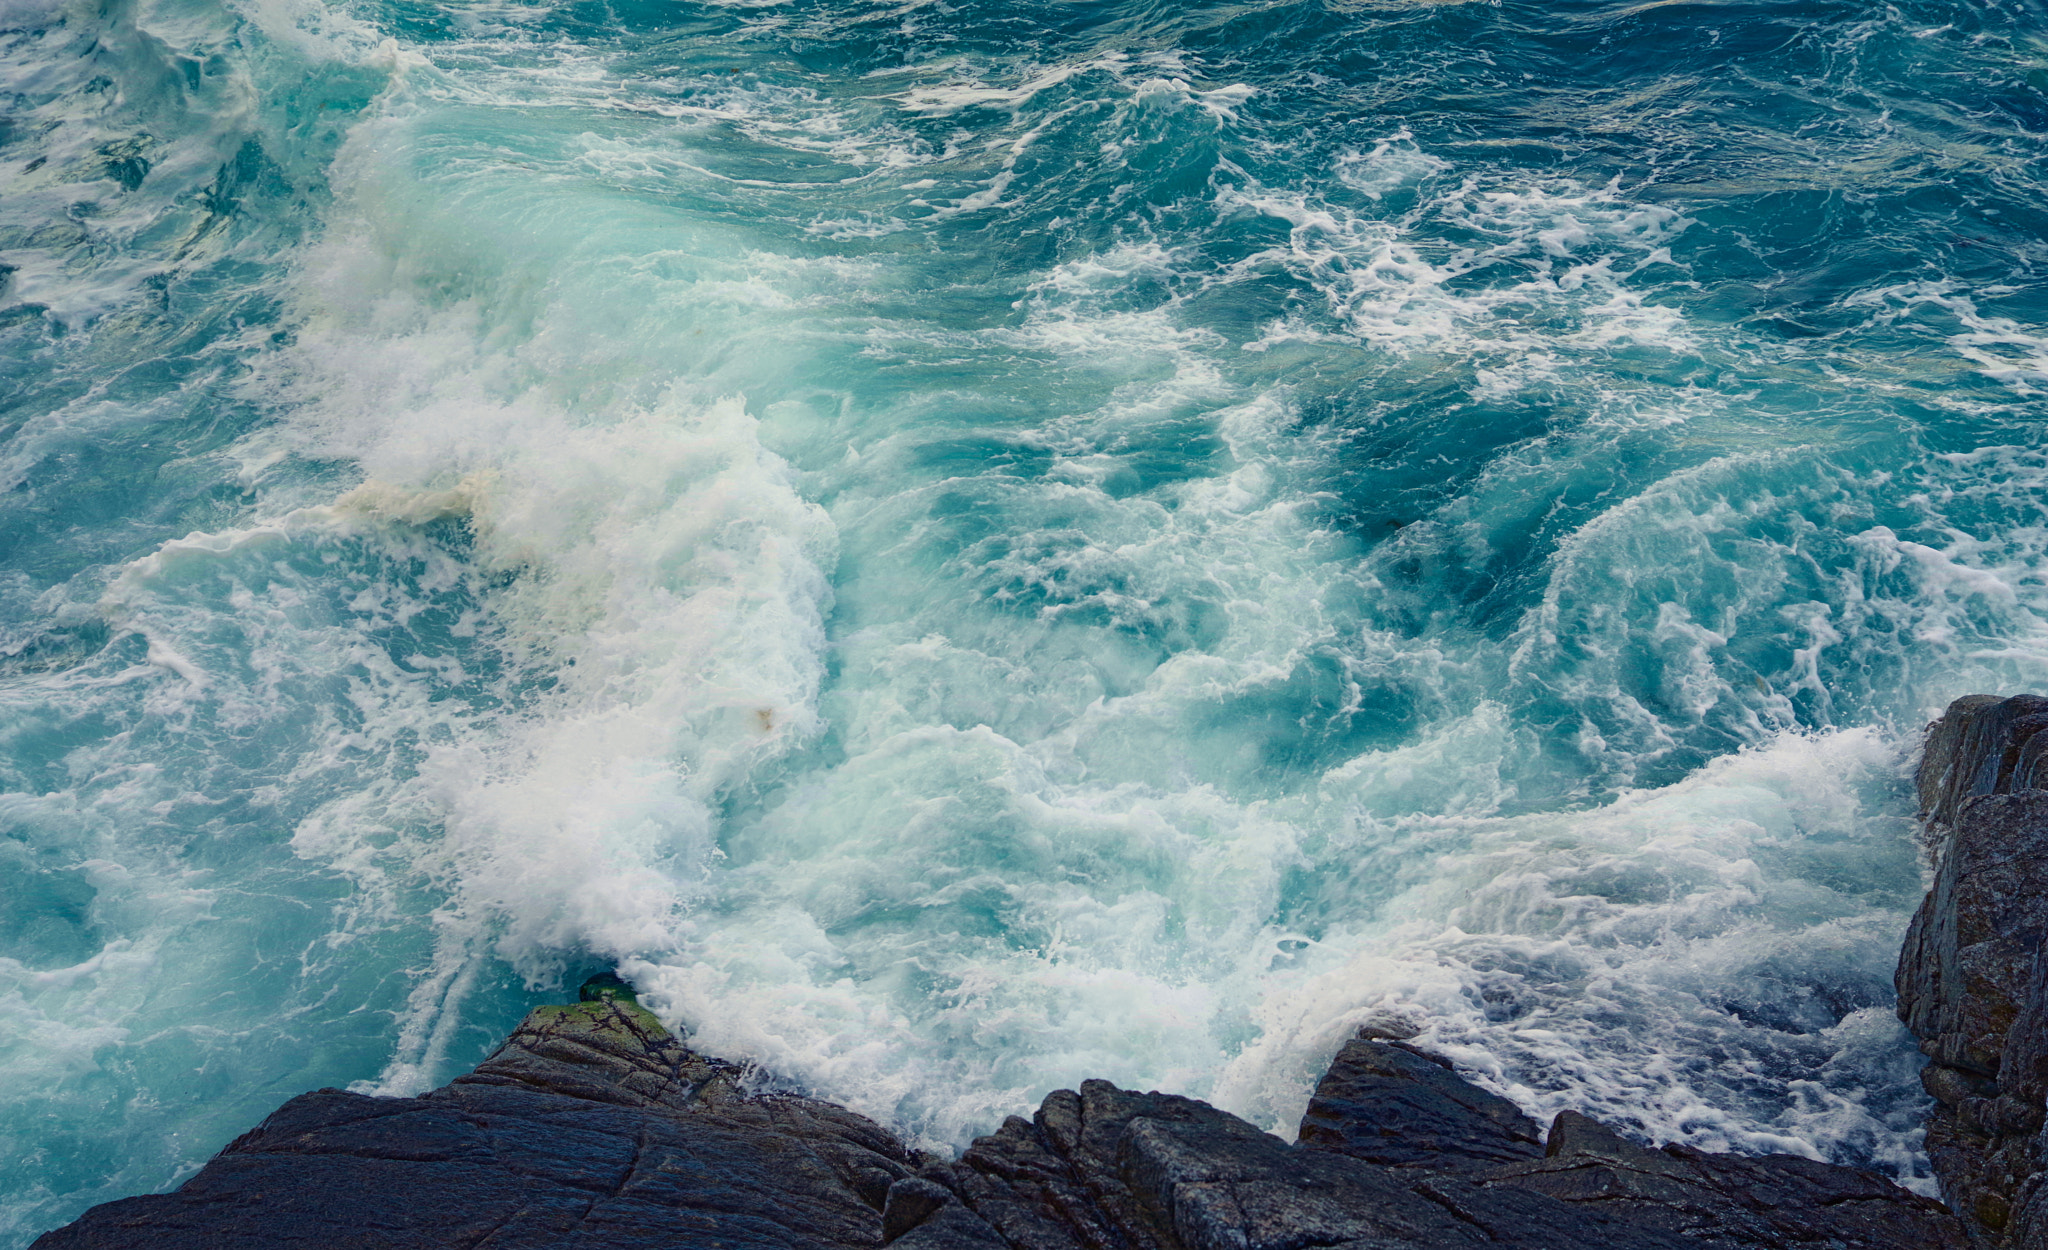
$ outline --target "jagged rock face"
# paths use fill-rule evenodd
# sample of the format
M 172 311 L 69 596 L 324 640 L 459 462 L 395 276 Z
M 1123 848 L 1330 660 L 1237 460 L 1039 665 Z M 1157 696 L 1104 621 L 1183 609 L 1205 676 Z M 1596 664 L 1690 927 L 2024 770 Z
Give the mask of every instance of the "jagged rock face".
M 1160 1094 L 1135 1094 L 1098 1081 L 1051 1095 L 1031 1122 L 1014 1118 L 951 1164 L 930 1166 L 914 1184 L 938 1216 L 892 1244 L 911 1250 L 1077 1250 L 1111 1246 L 1162 1250 L 1249 1250 L 1513 1247 L 1517 1250 L 1680 1250 L 1826 1246 L 1834 1250 L 1961 1248 L 1962 1230 L 1945 1211 L 1873 1174 L 1786 1156 L 1750 1159 L 1636 1145 L 1583 1116 L 1566 1113 L 1539 1147 L 1534 1124 L 1512 1105 L 1459 1079 L 1439 1062 L 1396 1044 L 1361 1040 L 1347 1044 L 1324 1078 L 1305 1117 L 1300 1145 L 1291 1145 L 1198 1101 Z
M 625 994 L 605 988 L 591 1002 L 537 1009 L 494 1056 L 471 1074 L 418 1099 L 374 1099 L 328 1089 L 294 1099 L 174 1193 L 109 1203 L 36 1242 L 38 1250 L 253 1250 L 257 1247 L 519 1250 L 571 1246 L 702 1248 L 899 1247 L 903 1250 L 1477 1250 L 1681 1250 L 1794 1247 L 1836 1250 L 1963 1250 L 1960 1226 L 1938 1206 L 1871 1174 L 1788 1157 L 1747 1159 L 1637 1146 L 1585 1117 L 1562 1115 L 1547 1137 L 1513 1105 L 1462 1080 L 1441 1061 L 1397 1043 L 1361 1040 L 1347 1044 L 1320 1085 L 1294 1145 L 1192 1098 L 1125 1091 L 1100 1080 L 1051 1094 L 1031 1121 L 1014 1117 L 951 1163 L 914 1155 L 878 1125 L 831 1104 L 790 1095 L 748 1093 L 736 1068 L 691 1052 Z
M 1909 929 L 1897 975 L 1900 1013 L 1931 1060 L 1922 1081 L 1939 1104 L 1928 1125 L 1927 1150 L 1944 1192 L 1984 1246 L 2029 1250 L 2048 1245 L 2048 1188 L 2039 1177 L 2048 1153 L 2042 1138 L 2044 1096 L 2048 1096 L 2048 964 L 2038 953 L 2048 929 L 2048 788 L 2048 699 L 2030 695 L 2004 699 L 1973 695 L 1956 701 L 1929 731 L 1917 781 L 1935 873 L 1933 885 Z
M 893 1181 L 912 1174 L 915 1163 L 893 1136 L 861 1117 L 814 1099 L 742 1094 L 736 1070 L 682 1047 L 645 1009 L 621 1000 L 536 1009 L 497 1053 L 471 1074 L 416 1100 L 373 1098 L 330 1089 L 293 1098 L 254 1131 L 236 1140 L 176 1193 L 109 1202 L 34 1244 L 48 1250 L 234 1250 L 293 1247 L 309 1250 L 392 1250 L 563 1246 L 595 1239 L 612 1248 L 741 1247 L 773 1250 L 879 1246 L 878 1205 Z

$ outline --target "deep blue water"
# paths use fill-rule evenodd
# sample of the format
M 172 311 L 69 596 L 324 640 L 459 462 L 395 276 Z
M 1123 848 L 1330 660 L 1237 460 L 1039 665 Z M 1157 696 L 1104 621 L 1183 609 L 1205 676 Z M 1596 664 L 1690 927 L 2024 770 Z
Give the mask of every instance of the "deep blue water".
M 1397 1020 L 1538 1115 L 1580 1107 L 1650 1139 L 1864 1162 L 1926 1189 L 1915 1052 L 1891 1015 L 1890 968 L 1921 882 L 1905 780 L 1919 726 L 1954 695 L 2048 686 L 2048 5 L 2027 3 L 814 0 L 428 4 L 402 0 L 5 0 L 0 200 L 0 1246 L 17 1247 L 96 1202 L 171 1186 L 289 1095 L 325 1085 L 414 1093 L 474 1064 L 527 1008 L 614 964 L 699 1045 L 856 1107 L 943 1150 L 1084 1076 L 1191 1093 L 1289 1133 L 1316 1071 L 1360 1022 Z

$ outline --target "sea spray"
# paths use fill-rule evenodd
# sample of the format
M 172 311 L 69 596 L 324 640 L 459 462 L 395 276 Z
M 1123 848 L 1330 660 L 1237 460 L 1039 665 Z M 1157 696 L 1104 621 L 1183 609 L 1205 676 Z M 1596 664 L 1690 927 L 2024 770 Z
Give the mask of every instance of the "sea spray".
M 1784 13 L 1589 5 L 934 6 L 363 6 L 159 0 L 10 9 L 2 67 L 20 104 L 0 138 L 0 435 L 0 857 L 5 1236 L 16 1245 L 101 1199 L 168 1186 L 290 1094 L 327 1084 L 409 1093 L 473 1065 L 532 1002 L 614 965 L 698 1043 L 950 1148 L 1084 1077 L 1196 1093 L 1288 1133 L 1315 1072 L 1358 1025 L 1413 1033 L 1534 1113 L 1584 1107 L 1647 1138 L 1865 1162 L 1922 1187 L 1915 1052 L 1890 1016 L 1889 964 L 1920 881 L 1902 770 L 1922 722 L 1954 694 L 2041 684 L 2043 587 L 2038 52 L 1996 6 Z

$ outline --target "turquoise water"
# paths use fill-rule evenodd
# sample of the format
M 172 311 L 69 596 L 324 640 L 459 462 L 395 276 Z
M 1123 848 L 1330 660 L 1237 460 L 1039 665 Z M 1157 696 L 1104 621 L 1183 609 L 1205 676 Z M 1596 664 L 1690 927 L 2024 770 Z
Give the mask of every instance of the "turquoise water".
M 1084 1076 L 1196 1094 L 1288 1133 L 1322 1064 L 1360 1023 L 1403 1024 L 1536 1114 L 1583 1108 L 1654 1140 L 1862 1162 L 1926 1189 L 1915 1052 L 1891 1015 L 1890 968 L 1921 882 L 1905 779 L 1919 725 L 1956 694 L 2048 687 L 2048 8 L 2038 3 L 936 2 L 420 3 L 416 0 L 6 0 L 0 172 L 0 1243 L 15 1248 L 99 1201 L 171 1186 L 289 1095 L 325 1085 L 415 1093 L 474 1064 L 530 1005 L 614 964 L 695 1041 L 949 1148 Z

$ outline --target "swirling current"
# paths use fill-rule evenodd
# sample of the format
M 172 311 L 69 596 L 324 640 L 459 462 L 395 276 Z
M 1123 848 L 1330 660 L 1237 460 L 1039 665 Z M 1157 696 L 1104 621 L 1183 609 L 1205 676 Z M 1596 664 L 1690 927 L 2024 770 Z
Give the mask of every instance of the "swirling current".
M 4 0 L 0 28 L 0 1245 L 16 1248 L 101 1200 L 170 1187 L 289 1095 L 326 1085 L 408 1094 L 466 1070 L 532 1005 L 614 966 L 698 1046 L 867 1113 L 942 1151 L 1086 1076 L 1198 1095 L 1286 1134 L 1328 1056 L 1362 1023 L 1406 1029 L 1538 1115 L 1580 1107 L 1652 1140 L 1859 1162 L 1926 1190 L 1916 1052 L 1892 1015 L 1891 965 L 1923 883 L 1906 782 L 1920 725 L 1954 695 L 2048 686 L 2048 11 L 2031 0 Z

